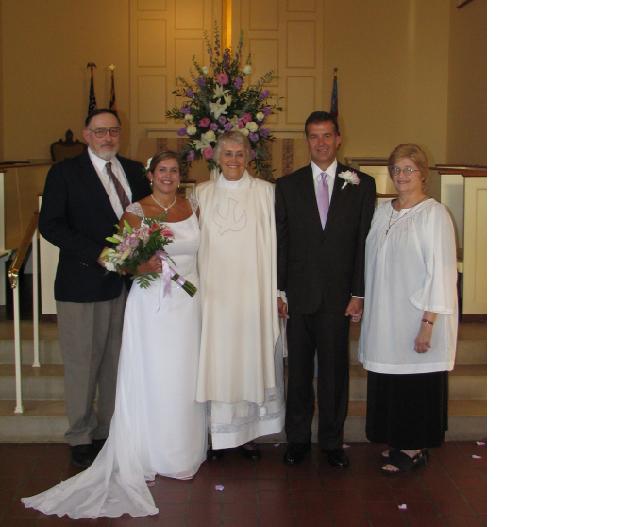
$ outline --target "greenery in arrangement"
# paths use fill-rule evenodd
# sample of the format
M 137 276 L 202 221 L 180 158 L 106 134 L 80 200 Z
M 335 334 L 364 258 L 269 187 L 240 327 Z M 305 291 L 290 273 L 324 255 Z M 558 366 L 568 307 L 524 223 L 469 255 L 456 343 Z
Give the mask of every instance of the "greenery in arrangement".
M 210 170 L 217 166 L 213 158 L 213 150 L 220 136 L 226 131 L 239 131 L 247 137 L 252 148 L 251 161 L 257 173 L 267 179 L 273 179 L 267 146 L 273 139 L 271 131 L 264 123 L 268 116 L 281 109 L 269 100 L 273 97 L 265 87 L 274 77 L 273 71 L 266 72 L 255 84 L 249 84 L 247 77 L 252 74 L 251 57 L 243 64 L 243 39 L 242 34 L 235 53 L 228 48 L 222 48 L 220 33 L 216 27 L 213 48 L 207 34 L 204 35 L 210 64 L 202 66 L 193 58 L 192 82 L 178 76 L 178 87 L 172 93 L 185 99 L 182 107 L 174 107 L 166 112 L 166 116 L 181 122 L 182 126 L 177 133 L 188 140 L 180 152 L 183 162 L 189 165 L 196 159 L 206 159 Z

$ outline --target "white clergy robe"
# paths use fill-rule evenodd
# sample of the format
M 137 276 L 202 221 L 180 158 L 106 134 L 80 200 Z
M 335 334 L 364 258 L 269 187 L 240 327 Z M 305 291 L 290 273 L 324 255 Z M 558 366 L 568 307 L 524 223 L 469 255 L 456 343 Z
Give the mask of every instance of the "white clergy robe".
M 275 348 L 280 333 L 277 314 L 276 237 L 274 206 L 274 185 L 245 173 L 239 181 L 228 181 L 222 175 L 197 187 L 196 194 L 200 208 L 201 240 L 198 257 L 202 303 L 202 331 L 196 401 L 210 401 L 212 447 L 216 449 L 236 447 L 263 435 L 281 432 L 284 421 L 282 356 Z

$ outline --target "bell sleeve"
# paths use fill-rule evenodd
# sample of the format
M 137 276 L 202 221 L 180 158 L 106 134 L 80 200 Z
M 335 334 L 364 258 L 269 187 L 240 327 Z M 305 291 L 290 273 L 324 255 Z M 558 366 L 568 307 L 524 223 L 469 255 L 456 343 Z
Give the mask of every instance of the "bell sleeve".
M 457 269 L 455 235 L 451 219 L 445 207 L 439 203 L 430 210 L 425 211 L 422 221 L 416 221 L 416 239 L 422 253 L 424 266 L 424 282 L 422 287 L 411 295 L 410 300 L 413 305 L 420 310 L 443 314 L 452 314 L 457 312 Z

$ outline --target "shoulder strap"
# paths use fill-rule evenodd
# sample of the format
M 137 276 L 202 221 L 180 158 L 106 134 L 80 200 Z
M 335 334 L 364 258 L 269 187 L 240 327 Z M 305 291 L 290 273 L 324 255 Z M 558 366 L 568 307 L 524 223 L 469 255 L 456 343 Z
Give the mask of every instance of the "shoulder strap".
M 131 213 L 141 218 L 145 217 L 144 216 L 144 213 L 142 207 L 139 202 L 133 202 L 135 203 L 131 203 L 126 209 L 126 213 L 127 212 Z

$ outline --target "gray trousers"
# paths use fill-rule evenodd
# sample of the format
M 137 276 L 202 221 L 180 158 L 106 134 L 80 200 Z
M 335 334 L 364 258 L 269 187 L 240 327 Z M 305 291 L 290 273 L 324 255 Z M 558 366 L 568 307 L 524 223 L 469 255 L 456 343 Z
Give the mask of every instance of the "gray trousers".
M 88 444 L 97 439 L 105 439 L 108 435 L 110 422 L 114 409 L 118 362 L 121 344 L 126 296 L 124 285 L 120 296 L 112 300 L 98 302 L 82 303 L 57 301 L 58 327 L 60 343 L 64 367 L 65 401 L 66 411 L 69 422 L 69 428 L 65 434 L 66 441 L 72 446 Z M 93 404 L 97 389 L 98 395 L 96 409 Z

